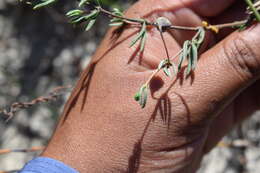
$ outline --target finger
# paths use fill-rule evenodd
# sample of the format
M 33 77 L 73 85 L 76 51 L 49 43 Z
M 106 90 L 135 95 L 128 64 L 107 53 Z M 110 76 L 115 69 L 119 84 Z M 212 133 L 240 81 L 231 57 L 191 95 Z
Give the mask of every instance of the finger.
M 213 0 L 182 0 L 186 7 L 193 9 L 196 13 L 202 16 L 207 17 L 218 15 L 220 13 L 230 6 L 236 0 L 217 0 L 219 1 Z
M 202 55 L 195 73 L 194 80 L 192 84 L 186 81 L 180 88 L 175 88 L 174 92 L 178 92 L 182 93 L 182 96 L 187 102 L 189 109 L 195 111 L 191 113 L 191 118 L 199 123 L 203 120 L 213 118 L 220 112 L 242 91 L 255 81 L 259 77 L 260 67 L 260 35 L 258 34 L 260 31 L 260 23 L 242 32 L 236 32 L 227 37 L 227 38 Z
M 201 25 L 201 18 L 195 13 L 184 5 L 181 0 L 171 1 L 161 0 L 163 1 L 153 0 L 148 1 L 146 0 L 142 0 L 144 1 L 140 1 L 127 11 L 126 15 L 130 17 L 139 18 L 145 18 L 151 22 L 155 22 L 157 18 L 163 16 L 169 19 L 173 25 L 184 26 L 191 26 L 189 27 Z M 167 37 L 173 38 L 178 42 L 176 43 L 182 44 L 183 40 L 191 39 L 194 34 L 194 32 L 183 32 L 179 30 L 177 30 L 169 33 L 172 34 Z M 156 36 L 154 37 L 160 36 L 158 32 Z
M 210 16 L 216 15 L 228 7 L 233 1 L 229 0 L 222 0 L 218 1 L 217 5 L 213 5 L 215 1 L 209 0 L 180 0 L 172 1 L 164 0 L 160 1 L 156 0 L 143 0 L 135 4 L 126 14 L 130 17 L 134 17 L 141 18 L 145 17 L 149 20 L 153 22 L 160 16 L 164 16 L 168 18 L 174 25 L 185 26 L 197 26 L 201 25 L 201 20 L 200 15 L 206 16 L 208 15 L 202 15 L 211 12 L 212 14 L 207 16 Z M 195 34 L 192 32 L 184 32 L 176 30 L 176 31 L 171 32 L 172 36 L 177 40 L 180 45 L 182 45 L 183 41 L 191 38 Z
M 230 6 L 235 0 L 217 0 L 219 1 L 211 0 L 143 0 L 138 3 L 141 7 L 143 3 L 147 5 L 142 7 L 143 11 L 142 11 L 144 14 L 148 12 L 149 13 L 153 11 L 161 11 L 158 9 L 167 9 L 170 11 L 179 9 L 181 7 L 191 8 L 192 9 L 198 14 L 205 17 L 213 16 L 217 15 Z

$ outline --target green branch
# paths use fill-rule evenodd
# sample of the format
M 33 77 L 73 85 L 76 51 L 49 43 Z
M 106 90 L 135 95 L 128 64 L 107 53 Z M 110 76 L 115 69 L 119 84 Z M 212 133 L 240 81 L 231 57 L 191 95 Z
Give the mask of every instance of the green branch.
M 245 0 L 245 1 L 248 5 L 250 9 L 253 13 L 255 16 L 257 21 L 260 22 L 260 15 L 258 11 L 255 7 L 251 0 Z

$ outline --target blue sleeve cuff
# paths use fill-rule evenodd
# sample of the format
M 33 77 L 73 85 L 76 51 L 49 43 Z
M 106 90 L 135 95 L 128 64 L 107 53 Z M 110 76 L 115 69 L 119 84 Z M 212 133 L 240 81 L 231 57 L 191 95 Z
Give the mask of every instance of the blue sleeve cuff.
M 42 157 L 38 157 L 28 162 L 21 171 L 18 172 L 21 173 L 79 173 L 79 172 L 72 168 L 57 160 L 51 159 L 52 158 Z

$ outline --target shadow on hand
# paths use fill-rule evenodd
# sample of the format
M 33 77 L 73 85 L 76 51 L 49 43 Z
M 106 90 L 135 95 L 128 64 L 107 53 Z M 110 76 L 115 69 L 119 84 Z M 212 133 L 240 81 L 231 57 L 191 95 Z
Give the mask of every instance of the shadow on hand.
M 180 73 L 177 77 L 162 95 L 158 98 L 153 97 L 153 93 L 161 88 L 162 88 L 163 84 L 164 84 L 161 78 L 157 77 L 154 78 L 151 82 L 150 88 L 151 92 L 152 98 L 157 100 L 154 110 L 149 119 L 146 125 L 142 135 L 141 137 L 135 145 L 131 156 L 129 159 L 128 164 L 128 168 L 127 172 L 130 173 L 134 173 L 138 172 L 140 165 L 141 156 L 142 152 L 142 147 L 143 141 L 145 136 L 148 131 L 150 124 L 155 121 L 156 117 L 156 116 L 160 116 L 160 118 L 165 125 L 167 125 L 167 129 L 169 129 L 172 121 L 172 109 L 171 98 L 169 98 L 168 93 L 176 82 L 179 81 L 181 85 L 182 84 L 184 79 L 185 79 L 184 73 Z M 191 113 L 187 103 L 181 94 L 174 92 L 180 99 L 185 108 L 186 112 L 187 119 L 187 124 L 191 124 L 190 117 Z M 184 146 L 178 146 L 180 147 L 170 148 L 171 151 L 176 150 L 183 147 Z M 187 159 L 188 155 L 188 151 L 186 150 L 185 150 L 185 156 Z M 194 75 L 193 73 L 190 77 L 192 78 L 191 81 L 193 81 Z
M 87 68 L 82 74 L 80 79 L 77 84 L 72 94 L 66 104 L 64 110 L 62 120 L 61 119 L 62 124 L 65 122 L 70 112 L 77 102 L 81 93 L 83 92 L 83 101 L 81 107 L 81 111 L 83 110 L 86 103 L 87 98 L 89 90 L 89 88 L 96 66 L 108 53 L 135 34 L 137 31 L 130 34 L 120 40 L 119 39 L 124 31 L 124 27 L 123 29 L 120 27 L 112 32 L 112 36 L 110 37 L 112 45 L 106 50 L 104 54 L 95 61 L 92 61 Z M 157 104 L 156 104 L 153 112 L 146 125 L 142 135 L 140 139 L 136 143 L 133 149 L 133 153 L 130 157 L 128 163 L 128 168 L 127 172 L 132 173 L 138 172 L 140 164 L 140 160 L 142 152 L 142 144 L 145 136 L 148 130 L 150 125 L 156 118 L 159 115 L 163 122 L 165 124 L 170 128 L 172 113 L 171 99 L 168 97 L 168 93 L 174 84 L 178 81 L 182 84 L 184 78 L 183 75 L 179 75 L 176 79 L 166 91 L 162 94 L 160 98 L 152 98 L 157 100 Z M 152 82 L 151 88 L 153 92 L 160 89 L 163 85 L 163 81 L 159 78 L 155 78 Z M 143 57 L 143 52 L 140 52 L 140 44 L 139 46 L 130 58 L 128 64 L 136 58 L 139 52 L 139 63 L 141 63 L 142 55 Z M 185 106 L 187 113 L 187 117 L 191 116 L 190 115 L 190 111 L 184 99 L 181 95 L 176 93 L 180 97 L 182 101 Z M 187 118 L 188 121 L 191 118 Z

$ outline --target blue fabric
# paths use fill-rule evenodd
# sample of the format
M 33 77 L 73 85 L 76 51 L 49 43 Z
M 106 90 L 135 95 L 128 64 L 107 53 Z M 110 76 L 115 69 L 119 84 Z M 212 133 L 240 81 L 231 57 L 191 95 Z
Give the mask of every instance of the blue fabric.
M 44 157 L 38 157 L 28 162 L 21 171 L 18 172 L 20 173 L 79 173 L 79 172 L 72 168 L 59 161 L 50 158 Z

